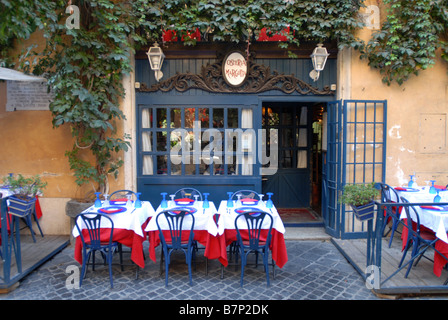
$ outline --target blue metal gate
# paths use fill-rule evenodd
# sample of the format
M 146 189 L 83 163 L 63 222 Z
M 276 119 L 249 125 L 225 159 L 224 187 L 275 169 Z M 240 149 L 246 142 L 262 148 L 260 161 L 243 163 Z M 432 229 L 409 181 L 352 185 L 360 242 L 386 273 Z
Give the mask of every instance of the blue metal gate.
M 387 111 L 387 102 L 383 100 L 346 100 L 327 103 L 327 149 L 323 159 L 323 216 L 327 232 L 332 236 L 343 239 L 367 237 L 367 225 L 355 219 L 354 215 L 350 208 L 337 202 L 345 183 L 357 183 L 384 182 L 386 169 L 385 163 L 386 157 Z

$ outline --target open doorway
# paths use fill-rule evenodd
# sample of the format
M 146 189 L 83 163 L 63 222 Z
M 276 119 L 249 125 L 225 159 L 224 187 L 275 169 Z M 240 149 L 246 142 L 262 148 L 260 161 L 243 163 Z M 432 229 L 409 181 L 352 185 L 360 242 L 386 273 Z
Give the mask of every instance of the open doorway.
M 266 130 L 268 136 L 267 140 L 269 143 L 269 131 L 273 129 L 278 130 L 278 168 L 275 174 L 262 176 L 262 193 L 272 192 L 274 202 L 287 222 L 297 223 L 322 222 L 321 207 L 322 160 L 322 119 L 326 103 L 304 102 L 277 102 L 267 101 L 262 103 L 262 128 Z M 270 154 L 270 147 L 268 142 L 268 150 L 266 154 Z

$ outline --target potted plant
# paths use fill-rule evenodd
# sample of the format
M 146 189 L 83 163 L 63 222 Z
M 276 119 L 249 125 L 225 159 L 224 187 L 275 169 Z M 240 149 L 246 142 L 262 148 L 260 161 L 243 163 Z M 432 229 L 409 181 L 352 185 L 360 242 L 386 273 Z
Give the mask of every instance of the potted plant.
M 378 195 L 378 191 L 375 187 L 375 183 L 374 182 L 367 184 L 348 184 L 344 186 L 343 193 L 339 200 L 341 203 L 349 205 L 353 210 L 357 219 L 363 221 L 368 220 L 373 218 L 374 214 L 374 201 Z
M 46 188 L 47 182 L 42 181 L 39 175 L 37 175 L 27 178 L 21 174 L 16 175 L 9 175 L 3 179 L 4 184 L 8 186 L 12 194 L 9 198 L 9 213 L 18 216 L 23 217 L 30 213 L 32 208 L 33 208 L 36 200 L 36 196 L 40 193 Z

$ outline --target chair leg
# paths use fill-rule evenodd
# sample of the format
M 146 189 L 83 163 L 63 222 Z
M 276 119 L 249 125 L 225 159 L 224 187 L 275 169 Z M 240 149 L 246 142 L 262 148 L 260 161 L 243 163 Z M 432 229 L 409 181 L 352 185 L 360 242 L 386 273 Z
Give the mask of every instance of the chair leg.
M 37 216 L 35 211 L 34 210 L 33 215 L 34 219 L 39 230 L 42 237 L 44 237 L 44 235 L 41 228 L 39 223 L 38 220 Z
M 113 288 L 113 283 L 112 266 L 113 250 L 110 248 L 108 252 L 108 258 L 107 256 L 109 270 L 109 274 L 110 280 L 111 288 Z
M 120 262 L 121 271 L 124 271 L 123 261 L 123 257 L 122 244 L 120 243 L 118 243 L 118 250 Z

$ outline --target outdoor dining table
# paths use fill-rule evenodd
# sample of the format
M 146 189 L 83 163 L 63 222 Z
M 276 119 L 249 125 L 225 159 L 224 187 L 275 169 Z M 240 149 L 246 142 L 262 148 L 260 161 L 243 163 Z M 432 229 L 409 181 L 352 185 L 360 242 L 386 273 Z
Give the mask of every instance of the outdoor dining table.
M 144 231 L 148 233 L 149 247 L 149 256 L 152 261 L 156 262 L 156 255 L 155 251 L 160 242 L 159 232 L 156 221 L 156 216 L 164 210 L 183 207 L 196 210 L 194 213 L 195 223 L 193 231 L 194 233 L 194 240 L 198 242 L 205 247 L 204 257 L 205 256 L 210 259 L 218 259 L 220 256 L 221 247 L 219 241 L 217 226 L 213 219 L 213 216 L 216 212 L 216 207 L 212 201 L 209 201 L 209 208 L 203 208 L 203 201 L 195 201 L 187 205 L 181 205 L 169 200 L 167 203 L 167 208 L 163 208 L 159 205 L 146 227 Z M 165 238 L 169 238 L 169 227 L 164 219 L 159 219 L 160 226 L 162 231 L 166 231 Z M 190 219 L 185 219 L 183 229 L 190 230 Z M 187 231 L 182 233 L 182 238 L 188 239 L 189 235 L 189 231 Z
M 113 207 L 99 208 L 92 206 L 82 212 L 83 213 L 105 213 L 112 219 L 114 226 L 113 237 L 112 241 L 120 243 L 131 248 L 131 260 L 140 267 L 144 268 L 145 264 L 144 260 L 143 243 L 146 239 L 146 234 L 144 230 L 149 220 L 154 214 L 154 209 L 150 202 L 146 201 L 141 201 L 143 207 L 135 209 L 133 205 L 126 207 L 124 203 L 119 207 L 125 210 L 121 212 L 114 212 Z M 77 261 L 82 265 L 82 243 L 76 225 L 73 229 L 72 233 L 76 240 L 74 254 Z M 104 235 L 104 241 L 108 241 L 110 232 L 110 223 L 105 219 L 103 218 L 101 228 L 101 239 L 103 239 L 103 233 Z M 81 228 L 85 238 L 88 237 L 87 229 Z
M 434 198 L 436 194 L 429 193 L 429 187 L 415 187 L 411 188 L 405 187 L 396 187 L 395 189 L 400 197 L 403 197 L 411 203 L 428 203 L 428 205 L 419 205 L 413 206 L 419 216 L 420 224 L 425 227 L 433 231 L 438 239 L 441 240 L 436 242 L 435 247 L 441 253 L 448 257 L 448 238 L 447 234 L 448 228 L 448 206 L 438 206 L 434 205 Z M 443 268 L 448 261 L 438 253 L 434 252 L 434 266 L 433 268 L 434 274 L 440 277 Z M 444 188 L 439 189 L 439 194 L 441 197 L 441 203 L 448 202 L 448 191 Z M 402 238 L 404 247 L 407 237 L 407 230 L 403 230 Z M 406 215 L 404 210 L 401 210 L 400 219 L 406 219 Z M 410 210 L 412 220 L 417 221 L 413 211 Z
M 232 242 L 237 240 L 237 232 L 235 228 L 235 220 L 238 215 L 238 210 L 244 208 L 252 208 L 264 211 L 270 213 L 273 218 L 273 225 L 271 233 L 272 237 L 270 247 L 272 253 L 272 257 L 278 267 L 282 268 L 288 260 L 286 245 L 284 239 L 285 227 L 275 207 L 269 208 L 266 207 L 266 201 L 260 201 L 255 205 L 251 204 L 246 206 L 239 201 L 233 201 L 233 207 L 227 207 L 228 200 L 221 201 L 218 209 L 218 213 L 220 216 L 218 222 L 218 232 L 221 238 L 220 242 L 222 247 L 224 248 L 232 243 Z M 222 255 L 219 259 L 224 266 L 228 265 L 227 253 L 225 249 L 221 251 Z M 243 240 L 245 237 L 244 232 L 242 234 Z M 267 229 L 266 232 L 262 237 L 266 237 Z

